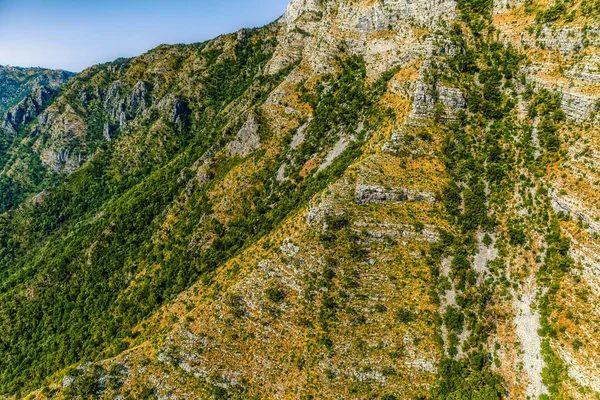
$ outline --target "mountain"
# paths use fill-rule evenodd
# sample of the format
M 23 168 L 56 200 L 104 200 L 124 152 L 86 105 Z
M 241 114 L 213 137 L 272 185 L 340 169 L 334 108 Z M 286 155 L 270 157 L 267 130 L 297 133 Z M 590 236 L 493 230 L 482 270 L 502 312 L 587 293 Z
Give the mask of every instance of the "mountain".
M 460 0 L 410 1 L 293 0 L 280 20 L 262 28 L 242 31 L 199 44 L 159 47 L 141 56 L 92 67 L 70 79 L 37 115 L 14 128 L 17 133 L 2 153 L 1 177 L 21 187 L 0 215 L 0 390 L 7 398 L 64 399 L 240 399 L 287 398 L 318 399 L 596 399 L 600 394 L 600 350 L 595 339 L 600 330 L 598 148 L 600 6 L 593 2 Z
M 40 68 L 23 68 L 0 65 L 0 114 L 4 114 L 9 109 L 20 102 L 29 94 L 37 88 L 42 87 L 48 87 L 52 89 L 56 89 L 65 83 L 72 74 L 68 72 L 62 71 L 48 70 Z
M 55 98 L 61 86 L 65 84 L 74 74 L 65 71 L 47 70 L 39 68 L 0 67 L 0 166 L 2 172 L 0 176 L 0 212 L 4 212 L 26 198 L 28 194 L 35 193 L 29 191 L 30 187 L 40 185 L 39 177 L 34 174 L 14 180 L 16 174 L 7 170 L 11 147 L 16 138 L 20 136 L 22 130 L 38 116 Z M 17 159 L 22 163 L 29 157 L 24 154 L 20 154 Z

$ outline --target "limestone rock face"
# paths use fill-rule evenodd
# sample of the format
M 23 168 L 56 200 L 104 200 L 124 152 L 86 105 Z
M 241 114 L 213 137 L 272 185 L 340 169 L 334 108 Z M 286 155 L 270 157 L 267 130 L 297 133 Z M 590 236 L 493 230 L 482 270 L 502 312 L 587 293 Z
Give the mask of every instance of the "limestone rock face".
M 540 87 L 559 91 L 562 96 L 562 108 L 569 117 L 579 122 L 594 122 L 592 119 L 598 111 L 596 105 L 600 97 L 600 73 L 597 67 L 600 60 L 597 49 L 600 44 L 600 27 L 596 21 L 575 21 L 567 24 L 563 23 L 532 24 L 527 29 L 522 16 L 517 17 L 517 13 L 523 12 L 524 4 L 520 1 L 510 1 L 505 8 L 498 4 L 496 11 L 499 29 L 504 32 L 504 39 L 522 49 L 535 50 L 527 66 L 523 68 L 529 82 Z
M 129 96 L 127 104 L 129 112 L 133 113 L 138 114 L 144 110 L 150 104 L 149 93 L 150 89 L 148 83 L 143 81 L 139 81 L 134 87 L 131 92 Z
M 563 92 L 562 95 L 562 107 L 568 117 L 578 121 L 584 121 L 589 119 L 593 111 L 595 110 L 598 99 L 591 96 L 587 96 L 579 93 Z
M 452 119 L 453 115 L 457 110 L 466 108 L 466 100 L 463 94 L 459 89 L 444 87 L 443 86 L 435 88 L 420 81 L 418 81 L 415 88 L 413 106 L 410 119 L 414 122 L 432 117 L 436 111 L 436 104 L 442 106 L 443 113 L 442 118 L 446 120 Z
M 8 71 L 13 71 L 24 73 L 24 71 L 31 71 L 28 73 L 36 73 L 37 70 L 19 69 L 11 69 L 8 66 L 9 70 L 0 68 L 0 113 L 2 113 L 1 103 L 8 104 L 10 100 L 19 102 L 0 116 L 0 128 L 11 135 L 16 136 L 21 128 L 33 121 L 49 104 L 52 99 L 57 93 L 59 88 L 68 81 L 72 74 L 62 71 L 47 71 L 37 72 L 41 74 L 25 83 L 20 84 L 12 79 L 7 78 Z M 4 92 L 4 100 L 1 99 Z M 11 85 L 16 86 L 10 89 Z M 20 94 L 23 98 L 19 99 Z
M 417 24 L 427 24 L 436 23 L 438 18 L 444 15 L 449 16 L 454 13 L 456 6 L 456 0 L 430 0 L 424 1 L 398 0 L 382 2 L 350 2 L 337 0 L 327 2 L 316 0 L 293 0 L 289 5 L 281 21 L 287 24 L 294 24 L 302 17 L 310 13 L 325 13 L 324 17 L 335 11 L 338 18 L 350 27 L 368 32 L 388 29 L 390 24 L 394 24 L 401 20 L 407 21 L 409 20 Z
M 586 205 L 578 199 L 565 196 L 559 196 L 555 191 L 551 195 L 551 205 L 555 212 L 560 213 L 564 213 L 565 217 L 571 218 L 582 223 L 590 233 L 600 233 L 600 223 L 588 215 L 589 211 L 586 211 Z
M 392 201 L 405 202 L 403 201 L 418 202 L 436 203 L 435 195 L 433 193 L 401 188 L 395 189 L 390 189 L 377 186 L 360 184 L 356 186 L 356 201 L 361 204 L 372 203 L 382 203 Z
M 104 104 L 104 108 L 105 112 L 112 116 L 115 119 L 116 115 L 121 107 L 120 100 L 121 94 L 123 87 L 122 83 L 120 81 L 116 81 L 111 85 L 106 94 Z
M 456 6 L 455 0 L 414 2 L 407 0 L 379 2 L 361 1 L 357 2 L 337 1 L 323 2 L 315 0 L 294 0 L 289 5 L 284 15 L 279 21 L 286 33 L 281 37 L 282 41 L 272 60 L 268 63 L 266 69 L 267 73 L 274 73 L 293 62 L 302 58 L 307 61 L 314 73 L 320 74 L 331 71 L 334 54 L 342 47 L 347 47 L 353 54 L 365 56 L 369 67 L 369 72 L 374 78 L 391 67 L 404 64 L 418 55 L 424 54 L 426 48 L 410 27 L 421 26 L 434 29 L 441 21 L 449 20 L 453 17 Z
M 74 147 L 73 143 L 84 138 L 87 130 L 85 120 L 71 107 L 67 106 L 63 112 L 59 112 L 52 106 L 37 120 L 43 122 L 35 126 L 33 132 L 39 141 L 46 141 L 45 146 L 40 148 L 40 161 L 52 171 L 56 173 L 64 172 L 69 173 L 73 172 L 79 168 L 89 155 L 85 151 L 85 147 Z
M 524 36 L 523 43 L 532 46 L 538 46 L 552 50 L 556 50 L 565 55 L 574 55 L 588 46 L 598 46 L 600 43 L 600 27 L 591 26 L 584 30 L 579 27 L 570 27 L 560 28 L 548 26 L 544 26 L 538 34 L 534 37 Z
M 431 27 L 435 26 L 439 23 L 441 18 L 451 18 L 454 14 L 456 6 L 456 1 L 452 0 L 429 0 L 425 1 L 395 0 L 396 1 L 376 2 L 370 2 L 370 5 L 358 6 L 349 2 L 342 2 L 340 9 L 341 19 L 347 23 L 352 24 L 347 27 L 352 28 L 363 32 L 370 33 L 391 29 L 404 22 L 409 22 L 416 25 Z
M 598 363 L 598 350 L 587 341 L 599 328 L 596 322 L 600 311 L 596 305 L 600 297 L 598 263 L 600 252 L 598 237 L 600 214 L 597 197 L 598 167 L 598 112 L 600 108 L 600 71 L 598 67 L 599 23 L 593 12 L 570 5 L 552 21 L 545 22 L 537 21 L 533 13 L 527 14 L 526 3 L 519 1 L 498 1 L 495 12 L 495 25 L 502 33 L 503 40 L 512 44 L 527 54 L 527 66 L 522 70 L 529 86 L 535 91 L 547 90 L 560 96 L 560 105 L 568 121 L 559 133 L 564 158 L 543 179 L 549 191 L 549 204 L 553 212 L 560 217 L 561 232 L 571 244 L 569 254 L 577 266 L 577 272 L 571 271 L 560 282 L 560 294 L 554 299 L 563 311 L 562 315 L 577 315 L 581 318 L 573 326 L 561 328 L 566 331 L 565 335 L 550 339 L 550 344 L 566 371 L 565 383 L 590 387 L 590 394 L 600 391 L 600 378 L 594 365 Z M 517 319 L 522 321 L 518 331 L 524 342 L 524 360 L 529 377 L 527 393 L 534 397 L 551 389 L 542 386 L 542 360 L 537 353 L 534 360 L 531 354 L 531 337 L 524 332 L 530 332 L 531 321 L 537 312 L 529 307 L 536 295 L 535 291 L 542 292 L 547 288 L 535 288 L 536 283 L 533 277 L 517 305 L 521 310 Z M 540 12 L 550 9 L 555 3 L 539 4 L 536 10 Z M 591 395 L 572 392 L 564 396 L 583 399 Z M 575 293 L 587 293 L 586 301 Z M 578 341 L 587 342 L 579 348 Z M 553 318 L 563 318 L 557 312 Z
M 46 87 L 36 87 L 27 98 L 7 112 L 4 119 L 3 126 L 11 132 L 11 133 L 16 134 L 18 128 L 26 125 L 34 120 L 48 104 L 48 100 L 55 94 L 55 91 Z
M 20 102 L 36 89 L 44 87 L 49 90 L 54 90 L 65 84 L 74 74 L 64 71 L 58 71 L 46 70 L 39 68 L 22 68 L 6 66 L 0 66 L 0 115 L 4 114 L 6 111 Z
M 227 147 L 231 156 L 239 156 L 243 157 L 260 148 L 261 144 L 259 132 L 259 126 L 256 117 L 254 113 L 250 113 L 247 120 L 234 139 Z
M 168 121 L 172 123 L 180 125 L 184 124 L 187 115 L 189 111 L 187 106 L 184 101 L 177 97 L 170 94 L 165 97 L 159 102 L 157 107 L 161 114 Z
M 442 86 L 437 84 L 429 84 L 425 82 L 427 74 L 431 67 L 430 63 L 426 61 L 420 71 L 418 80 L 414 86 L 413 101 L 410 119 L 410 123 L 417 124 L 426 119 L 434 116 L 439 110 L 442 113 L 438 117 L 445 121 L 453 119 L 455 112 L 466 108 L 466 100 L 465 96 L 459 89 Z M 444 52 L 451 53 L 453 49 L 444 49 Z
M 284 14 L 279 21 L 287 25 L 295 23 L 300 17 L 308 13 L 321 13 L 324 9 L 323 2 L 319 0 L 294 0 L 289 3 L 287 8 Z

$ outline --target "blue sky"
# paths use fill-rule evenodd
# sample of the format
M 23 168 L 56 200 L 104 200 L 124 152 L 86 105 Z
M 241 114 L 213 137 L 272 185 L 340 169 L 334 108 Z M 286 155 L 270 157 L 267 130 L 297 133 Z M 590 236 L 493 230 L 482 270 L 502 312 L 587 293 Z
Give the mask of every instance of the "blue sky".
M 233 32 L 241 28 L 261 26 L 273 21 L 283 14 L 289 0 L 69 0 L 0 0 L 0 65 L 27 66 L 40 66 L 50 68 L 61 68 L 77 72 L 94 64 L 113 60 L 119 57 L 132 57 L 164 43 L 191 43 L 207 40 L 224 33 Z

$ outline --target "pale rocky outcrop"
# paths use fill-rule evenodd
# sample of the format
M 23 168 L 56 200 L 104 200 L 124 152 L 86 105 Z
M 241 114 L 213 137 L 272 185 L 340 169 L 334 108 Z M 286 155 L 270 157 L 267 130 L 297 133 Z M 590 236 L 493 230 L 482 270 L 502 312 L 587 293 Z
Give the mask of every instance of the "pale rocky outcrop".
M 369 75 L 374 78 L 393 67 L 404 64 L 410 60 L 427 53 L 427 46 L 416 36 L 411 27 L 417 26 L 436 27 L 443 20 L 450 20 L 455 14 L 456 2 L 452 0 L 431 0 L 420 2 L 404 0 L 384 2 L 373 2 L 359 5 L 343 1 L 324 2 L 313 0 L 294 0 L 289 5 L 284 15 L 279 21 L 284 31 L 278 48 L 273 58 L 266 66 L 266 73 L 274 73 L 302 58 L 315 74 L 331 72 L 339 47 L 347 48 L 351 53 L 364 56 L 369 68 Z
M 515 303 L 515 317 L 514 322 L 517 334 L 521 343 L 523 351 L 522 356 L 523 366 L 528 378 L 527 395 L 533 398 L 539 398 L 542 394 L 548 395 L 549 393 L 542 379 L 542 373 L 546 364 L 542 355 L 541 339 L 538 333 L 541 328 L 539 311 L 532 308 L 535 303 L 535 298 L 537 290 L 531 278 L 526 289 L 526 290 L 518 294 Z
M 325 159 L 319 167 L 318 170 L 319 172 L 324 170 L 328 168 L 338 156 L 340 156 L 347 148 L 350 143 L 355 139 L 353 135 L 349 136 L 343 134 L 338 141 L 330 151 L 327 155 Z
M 66 83 L 74 74 L 65 71 L 57 70 L 45 70 L 41 68 L 24 68 L 0 65 L 0 118 L 2 118 L 4 113 L 16 105 L 17 106 L 25 100 L 38 89 L 42 88 L 48 91 L 55 91 Z M 33 98 L 37 97 L 34 93 Z
M 167 121 L 179 125 L 183 125 L 186 121 L 187 116 L 189 112 L 187 104 L 182 100 L 176 96 L 172 94 L 168 94 L 158 103 L 157 108 L 159 110 L 160 114 Z
M 466 108 L 466 101 L 464 95 L 459 89 L 444 87 L 435 88 L 421 81 L 417 81 L 415 90 L 412 111 L 409 119 L 414 122 L 432 117 L 435 114 L 436 104 L 442 104 L 444 113 L 442 118 L 446 120 L 452 119 L 455 111 Z
M 42 110 L 47 106 L 48 102 L 55 93 L 52 89 L 45 87 L 36 87 L 33 91 L 27 98 L 7 112 L 3 125 L 11 131 L 15 132 L 20 127 L 24 126 L 33 121 Z
M 525 1 L 523 0 L 494 0 L 494 12 L 495 14 L 499 14 L 508 10 L 523 3 Z
M 541 47 L 545 49 L 550 49 L 557 50 L 562 53 L 574 55 L 579 52 L 585 47 L 589 45 L 596 45 L 600 44 L 600 28 L 589 27 L 586 31 L 578 27 L 574 28 L 564 27 L 566 28 L 559 28 L 547 25 L 542 28 L 540 32 L 530 36 L 525 36 L 522 40 L 525 45 Z
M 303 142 L 305 138 L 305 133 L 312 119 L 310 119 L 302 125 L 298 129 L 292 138 L 292 140 L 290 144 L 290 149 L 295 149 L 299 147 Z
M 596 221 L 588 215 L 589 211 L 586 212 L 585 208 L 585 204 L 583 204 L 575 198 L 571 198 L 567 196 L 562 196 L 553 191 L 550 194 L 551 205 L 554 211 L 558 213 L 562 212 L 568 217 L 576 221 L 580 221 L 585 224 L 585 225 L 590 232 L 600 232 L 600 223 Z
M 475 269 L 478 274 L 478 283 L 481 284 L 486 277 L 489 271 L 488 264 L 493 261 L 498 257 L 498 249 L 495 247 L 497 238 L 495 234 L 488 234 L 491 240 L 491 244 L 488 247 L 484 242 L 485 233 L 479 232 L 477 236 L 477 248 L 478 250 L 475 256 L 473 264 Z
M 118 120 L 121 113 L 125 111 L 125 105 L 122 99 L 122 94 L 124 90 L 121 81 L 116 81 L 111 85 L 106 94 L 104 102 L 104 110 L 111 120 Z
M 247 120 L 234 139 L 228 144 L 227 148 L 231 156 L 241 156 L 243 157 L 260 148 L 261 144 L 259 133 L 259 127 L 257 119 L 254 113 L 250 113 Z
M 16 136 L 19 130 L 35 120 L 46 108 L 60 87 L 66 83 L 71 76 L 70 74 L 62 73 L 57 78 L 44 75 L 38 77 L 32 85 L 30 93 L 20 102 L 5 113 L 0 122 L 0 128 L 7 132 L 12 136 Z
M 137 114 L 150 105 L 149 93 L 151 89 L 148 83 L 143 81 L 139 81 L 134 87 L 129 96 L 127 102 L 129 112 Z
M 562 92 L 562 107 L 568 117 L 578 121 L 584 121 L 589 119 L 595 108 L 596 103 L 599 99 L 593 97 L 571 92 Z
M 357 202 L 361 204 L 372 203 L 380 203 L 390 201 L 399 201 L 424 202 L 433 203 L 437 201 L 434 194 L 429 192 L 413 190 L 414 189 L 388 188 L 378 186 L 358 184 L 356 187 L 355 197 Z
M 569 78 L 580 82 L 584 82 L 594 84 L 600 84 L 600 70 L 598 67 L 600 64 L 600 54 L 593 52 L 589 52 L 578 58 L 579 61 L 574 64 L 569 70 L 565 71 L 564 75 Z

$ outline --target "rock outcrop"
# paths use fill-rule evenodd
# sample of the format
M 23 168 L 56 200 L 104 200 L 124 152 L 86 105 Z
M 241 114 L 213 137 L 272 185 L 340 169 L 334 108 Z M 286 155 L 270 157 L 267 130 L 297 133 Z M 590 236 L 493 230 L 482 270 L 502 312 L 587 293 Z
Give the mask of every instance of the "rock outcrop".
M 239 156 L 244 157 L 260 148 L 261 144 L 259 130 L 259 126 L 256 115 L 251 112 L 248 116 L 246 121 L 233 140 L 229 143 L 227 147 L 231 156 Z
M 2 107 L 0 107 L 1 120 L 0 129 L 15 137 L 21 129 L 35 120 L 48 105 L 58 92 L 59 88 L 68 81 L 72 74 L 62 71 L 51 71 L 32 69 L 16 69 L 12 68 L 8 69 L 4 68 L 0 73 L 0 86 L 4 87 L 0 92 L 0 98 L 3 92 L 4 98 L 0 103 L 9 104 L 12 102 L 18 103 L 3 113 Z M 29 75 L 33 74 L 34 77 L 30 77 L 24 82 L 8 78 L 9 71 L 16 75 L 24 74 Z

